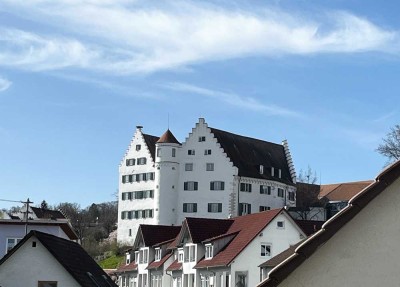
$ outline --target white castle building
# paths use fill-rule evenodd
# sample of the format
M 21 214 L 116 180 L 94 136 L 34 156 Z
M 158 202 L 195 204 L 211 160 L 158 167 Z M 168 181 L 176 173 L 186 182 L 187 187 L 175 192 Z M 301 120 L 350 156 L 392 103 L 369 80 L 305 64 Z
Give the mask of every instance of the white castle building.
M 142 133 L 142 127 L 138 126 L 119 168 L 118 241 L 133 244 L 139 224 L 180 225 L 185 217 L 215 218 L 220 219 L 248 214 L 286 206 L 295 206 L 296 176 L 292 160 L 286 140 L 278 144 L 239 135 L 209 127 L 202 117 L 184 142 L 180 144 L 169 129 L 160 138 Z

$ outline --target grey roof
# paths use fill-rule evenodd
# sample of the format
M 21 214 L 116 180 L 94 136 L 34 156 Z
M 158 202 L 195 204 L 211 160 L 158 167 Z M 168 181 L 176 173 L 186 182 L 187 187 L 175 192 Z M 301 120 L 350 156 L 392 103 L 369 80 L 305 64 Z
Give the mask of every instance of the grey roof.
M 239 170 L 239 176 L 272 180 L 282 182 L 286 184 L 294 185 L 290 172 L 283 145 L 243 136 L 231 133 L 214 128 L 210 128 L 216 139 L 232 162 Z M 260 165 L 264 165 L 264 173 L 260 175 Z M 274 176 L 271 175 L 271 170 L 272 166 L 275 169 Z M 278 170 L 281 169 L 281 178 L 278 177 Z
M 77 282 L 83 287 L 118 287 L 103 270 L 86 252 L 79 244 L 53 235 L 33 230 L 26 235 L 15 247 L 0 260 L 0 266 L 18 250 L 27 240 L 33 236 L 35 236 L 40 242 L 54 257 Z
M 153 136 L 148 134 L 144 134 L 143 132 L 143 136 L 146 144 L 150 152 L 151 156 L 154 162 L 155 158 L 155 145 L 158 140 L 159 140 L 159 137 Z

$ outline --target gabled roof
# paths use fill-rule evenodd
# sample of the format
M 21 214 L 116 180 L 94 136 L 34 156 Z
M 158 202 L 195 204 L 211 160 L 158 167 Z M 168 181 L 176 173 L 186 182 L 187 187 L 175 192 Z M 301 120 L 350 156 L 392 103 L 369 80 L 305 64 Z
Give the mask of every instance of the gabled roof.
M 152 157 L 153 161 L 155 160 L 155 145 L 156 143 L 159 139 L 159 137 L 154 136 L 147 134 L 142 133 L 143 137 Z
M 378 175 L 375 181 L 350 199 L 348 205 L 333 217 L 326 222 L 319 231 L 307 239 L 295 249 L 294 253 L 271 271 L 268 278 L 259 284 L 258 287 L 276 287 L 319 248 L 322 245 L 326 242 L 339 230 L 356 216 L 362 209 L 367 207 L 369 202 L 371 201 L 383 191 L 391 184 L 400 177 L 400 161 L 398 161 L 388 167 Z
M 282 208 L 248 215 L 244 216 L 240 216 L 233 219 L 233 222 L 226 233 L 232 234 L 237 233 L 237 234 L 228 245 L 211 259 L 202 259 L 194 268 L 200 268 L 224 266 L 229 265 L 250 243 L 276 216 L 282 213 L 286 213 L 290 218 L 285 209 Z
M 239 176 L 272 180 L 294 185 L 290 172 L 283 145 L 243 136 L 231 133 L 214 128 L 210 128 L 216 139 L 232 162 L 239 170 Z M 264 173 L 260 175 L 260 165 L 264 165 Z M 271 176 L 271 167 L 275 167 L 275 175 Z M 281 178 L 278 177 L 278 169 L 281 169 Z
M 259 267 L 267 267 L 272 268 L 276 266 L 285 260 L 292 255 L 295 251 L 295 250 L 304 240 L 301 241 L 291 246 L 287 249 L 280 253 L 263 263 L 258 266 Z
M 33 211 L 37 218 L 44 219 L 66 219 L 66 218 L 62 213 L 61 211 L 55 210 L 45 209 L 41 208 L 31 207 L 32 211 Z
M 137 235 L 135 241 L 134 245 L 134 249 L 138 247 L 139 241 L 142 240 L 145 246 L 151 247 L 160 243 L 166 243 L 171 240 L 173 240 L 179 233 L 182 227 L 178 226 L 174 226 L 154 225 L 150 225 L 140 224 Z
M 138 265 L 134 261 L 128 264 L 121 264 L 116 271 L 116 273 L 121 273 L 128 272 L 137 271 L 138 267 Z
M 332 201 L 347 201 L 351 199 L 355 195 L 374 182 L 370 180 L 368 181 L 349 182 L 343 183 L 331 184 L 325 185 L 321 185 L 321 189 L 319 194 L 319 198 L 325 197 Z
M 169 129 L 158 139 L 157 143 L 175 143 L 180 145 L 181 144 L 175 137 Z
M 171 252 L 167 252 L 169 253 L 165 254 L 163 258 L 160 259 L 162 260 L 156 261 L 152 261 L 154 262 L 150 263 L 146 269 L 150 270 L 154 269 L 158 269 L 158 268 L 162 267 L 162 265 L 174 254 Z
M 65 269 L 82 287 L 90 287 L 95 286 L 93 279 L 97 282 L 97 286 L 104 287 L 117 286 L 99 266 L 86 252 L 80 245 L 72 241 L 67 240 L 45 233 L 37 231 L 31 231 L 8 253 L 0 260 L 0 266 L 5 262 L 27 241 L 32 237 L 36 237 L 40 242 L 51 254 Z M 45 263 L 43 263 L 43 268 L 45 268 Z M 92 278 L 87 274 L 91 274 Z

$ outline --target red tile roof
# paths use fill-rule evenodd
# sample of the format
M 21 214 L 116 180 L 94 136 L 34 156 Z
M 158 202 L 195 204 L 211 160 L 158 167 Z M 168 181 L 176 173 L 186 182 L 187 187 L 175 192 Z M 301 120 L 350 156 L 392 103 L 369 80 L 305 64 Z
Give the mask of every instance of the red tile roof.
M 356 216 L 362 209 L 367 207 L 369 202 L 373 200 L 377 196 L 396 180 L 400 177 L 400 162 L 399 160 L 385 169 L 379 174 L 374 182 L 351 198 L 348 205 L 337 214 L 326 222 L 319 231 L 307 239 L 295 249 L 294 253 L 271 271 L 268 278 L 259 284 L 257 287 L 275 287 L 277 286 L 318 249 L 322 245 L 328 241 L 333 235 Z
M 177 271 L 182 270 L 182 263 L 178 262 L 178 260 L 176 260 L 165 270 L 168 271 Z
M 332 201 L 348 201 L 355 195 L 374 182 L 372 181 L 360 181 L 358 182 L 351 182 L 332 184 L 325 185 L 321 185 L 321 189 L 319 194 L 319 198 L 325 197 Z
M 295 253 L 295 250 L 304 240 L 301 241 L 291 246 L 287 249 L 280 253 L 263 263 L 258 266 L 260 267 L 274 267 L 276 266 L 285 260 L 289 257 L 294 253 Z
M 226 233 L 232 233 L 236 232 L 238 233 L 228 245 L 211 259 L 203 259 L 194 267 L 197 268 L 213 267 L 222 266 L 228 266 L 241 252 L 279 213 L 286 212 L 282 207 L 282 209 L 278 209 L 237 217 L 231 220 L 234 221 Z
M 119 266 L 116 272 L 119 273 L 127 272 L 132 271 L 137 271 L 138 266 L 134 261 L 129 264 L 123 264 Z
M 178 140 L 175 137 L 169 129 L 158 139 L 157 143 L 173 143 L 180 144 Z
M 162 257 L 160 261 L 154 261 L 148 265 L 149 266 L 145 269 L 157 269 L 161 267 L 162 267 L 163 264 L 171 257 L 173 253 L 171 252 L 169 253 L 167 253 L 163 258 Z

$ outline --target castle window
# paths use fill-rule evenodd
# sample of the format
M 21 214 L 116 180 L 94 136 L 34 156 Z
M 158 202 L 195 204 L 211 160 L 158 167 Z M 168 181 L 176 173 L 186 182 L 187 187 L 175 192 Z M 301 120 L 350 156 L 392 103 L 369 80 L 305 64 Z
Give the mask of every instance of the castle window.
M 224 190 L 224 182 L 222 181 L 214 181 L 210 182 L 210 190 Z
M 136 151 L 140 151 L 141 149 L 141 145 L 139 144 L 137 145 L 136 146 Z
M 295 193 L 293 192 L 288 192 L 288 198 L 290 201 L 294 201 L 295 199 Z
M 157 151 L 157 157 L 160 157 L 161 155 L 161 148 L 158 148 Z
M 193 148 L 192 150 L 188 150 L 188 155 L 195 155 L 195 151 Z
M 245 203 L 240 203 L 239 206 L 239 215 L 244 215 L 251 214 L 251 204 Z
M 271 186 L 261 185 L 260 186 L 260 194 L 264 194 L 271 195 Z
M 206 163 L 206 171 L 214 171 L 214 163 Z
M 145 165 L 146 163 L 146 158 L 144 157 L 140 157 L 142 158 L 138 158 L 137 161 L 137 165 Z
M 211 213 L 218 213 L 222 212 L 222 203 L 208 203 L 208 212 Z
M 127 159 L 126 162 L 126 166 L 134 166 L 135 164 L 135 158 L 131 158 L 133 159 Z
M 176 157 L 176 149 L 174 148 L 172 148 L 172 157 Z
M 198 190 L 198 182 L 192 181 L 187 181 L 189 182 L 184 182 L 184 190 L 190 190 L 188 191 Z
M 264 167 L 265 166 L 261 165 L 259 167 L 259 172 L 260 174 L 264 174 Z
M 260 206 L 259 209 L 260 212 L 266 211 L 270 210 L 270 207 L 268 206 Z
M 197 203 L 183 203 L 183 212 L 188 213 L 193 213 L 197 212 Z
M 282 188 L 278 188 L 277 195 L 278 197 L 282 197 L 283 199 L 284 195 L 284 190 Z
M 241 183 L 240 186 L 240 191 L 245 192 L 251 192 L 252 190 L 252 184 L 248 183 Z
M 185 171 L 193 171 L 193 163 L 185 163 Z
M 204 151 L 204 155 L 211 155 L 212 151 L 211 149 L 207 149 Z
M 205 142 L 206 138 L 205 136 L 200 136 L 198 139 L 199 142 Z

